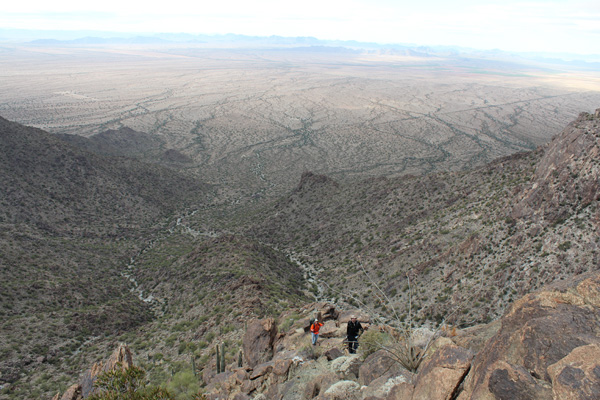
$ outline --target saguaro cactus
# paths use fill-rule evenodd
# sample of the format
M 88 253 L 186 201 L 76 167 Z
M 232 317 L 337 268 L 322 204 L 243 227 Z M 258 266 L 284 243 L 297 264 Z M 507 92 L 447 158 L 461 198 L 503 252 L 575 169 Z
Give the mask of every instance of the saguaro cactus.
M 219 346 L 217 343 L 216 348 L 216 371 L 217 373 L 221 373 L 225 371 L 225 344 L 221 342 L 221 347 L 219 350 Z
M 225 370 L 225 345 L 223 342 L 221 345 L 221 363 L 220 361 L 221 367 L 221 372 L 224 372 Z
M 217 343 L 216 348 L 216 370 L 217 374 L 221 372 L 221 366 L 220 364 L 221 360 L 220 356 L 219 347 Z

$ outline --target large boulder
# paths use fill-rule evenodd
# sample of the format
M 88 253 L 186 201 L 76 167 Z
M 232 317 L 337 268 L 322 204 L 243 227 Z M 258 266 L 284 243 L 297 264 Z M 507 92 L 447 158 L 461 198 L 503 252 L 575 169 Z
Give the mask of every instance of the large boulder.
M 277 326 L 273 318 L 268 318 L 262 320 L 254 319 L 249 321 L 247 329 L 243 339 L 242 346 L 245 360 L 248 366 L 253 367 L 257 365 L 271 360 L 273 356 L 273 346 L 277 333 Z
M 330 367 L 332 371 L 345 379 L 356 379 L 359 374 L 359 370 L 361 363 L 360 356 L 355 354 L 341 357 L 335 359 L 330 363 Z
M 274 362 L 273 369 L 272 371 L 275 375 L 284 377 L 287 376 L 289 370 L 293 363 L 293 359 L 280 359 L 282 360 L 277 360 Z
M 465 390 L 459 395 L 459 400 L 474 399 L 488 400 L 515 398 L 542 399 L 551 399 L 554 393 L 562 393 L 560 398 L 575 399 L 583 393 L 596 390 L 593 381 L 600 378 L 594 376 L 600 369 L 595 366 L 595 362 L 585 358 L 585 350 L 591 350 L 600 345 L 600 274 L 594 274 L 578 277 L 569 283 L 561 282 L 541 291 L 530 294 L 515 302 L 502 319 L 502 326 L 475 357 L 471 371 L 465 381 Z M 593 383 L 585 383 L 591 377 Z
M 331 386 L 322 394 L 316 397 L 315 399 L 322 400 L 358 400 L 360 397 L 360 385 L 353 381 L 344 380 L 336 383 Z
M 273 368 L 274 362 L 270 361 L 269 362 L 263 363 L 256 366 L 253 369 L 250 373 L 249 376 L 250 379 L 253 380 L 259 377 L 265 376 L 272 372 Z
M 470 350 L 475 354 L 479 353 L 483 348 L 489 339 L 497 333 L 501 326 L 501 320 L 498 319 L 487 324 L 478 325 L 457 331 L 455 335 L 449 335 L 452 341 L 459 346 Z
M 334 305 L 327 303 L 325 303 L 320 307 L 319 312 L 321 315 L 322 323 L 323 321 L 325 322 L 331 320 L 337 320 L 339 315 L 339 312 Z
M 335 321 L 331 320 L 324 322 L 324 326 L 321 327 L 319 334 L 320 337 L 325 338 L 331 338 L 340 336 L 339 332 L 339 328 L 336 323 Z
M 383 350 L 378 350 L 367 357 L 359 368 L 359 383 L 362 385 L 370 385 L 371 382 L 377 379 L 384 377 L 386 380 L 394 376 L 403 375 L 408 372 L 401 367 L 399 363 L 392 359 L 387 351 Z
M 448 400 L 453 398 L 458 391 L 459 386 L 468 372 L 470 368 L 473 355 L 469 350 L 459 347 L 453 344 L 449 344 L 440 348 L 430 357 L 424 361 L 417 376 L 412 400 Z
M 595 344 L 577 347 L 565 357 L 556 363 L 549 366 L 548 371 L 551 378 L 554 398 L 559 399 L 571 400 L 600 399 L 600 346 Z
M 344 352 L 338 348 L 337 347 L 333 347 L 324 352 L 324 356 L 326 357 L 328 361 L 331 361 L 340 357 L 344 356 Z

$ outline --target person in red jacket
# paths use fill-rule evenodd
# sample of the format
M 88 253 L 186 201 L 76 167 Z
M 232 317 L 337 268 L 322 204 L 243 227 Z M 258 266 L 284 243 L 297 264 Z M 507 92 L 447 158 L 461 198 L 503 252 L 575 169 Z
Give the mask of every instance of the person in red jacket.
M 311 323 L 310 330 L 312 334 L 312 345 L 316 345 L 318 338 L 320 328 L 324 325 L 316 319 L 315 320 L 312 325 Z

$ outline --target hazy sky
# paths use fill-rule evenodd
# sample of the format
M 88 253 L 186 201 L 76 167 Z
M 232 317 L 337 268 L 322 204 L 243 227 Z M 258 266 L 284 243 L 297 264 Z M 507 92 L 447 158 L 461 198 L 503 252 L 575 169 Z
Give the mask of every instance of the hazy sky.
M 133 0 L 74 1 L 70 0 L 20 0 L 4 2 L 0 9 L 0 28 L 48 29 L 53 30 L 93 30 L 146 33 L 173 32 L 204 33 L 234 33 L 250 35 L 311 36 L 321 39 L 336 39 L 366 41 L 385 43 L 409 43 L 431 45 L 457 45 L 485 49 L 496 48 L 515 51 L 549 51 L 594 54 L 600 54 L 600 0 L 535 0 L 529 1 L 497 0 L 306 0 L 293 2 L 282 0 L 169 0 L 160 2 Z

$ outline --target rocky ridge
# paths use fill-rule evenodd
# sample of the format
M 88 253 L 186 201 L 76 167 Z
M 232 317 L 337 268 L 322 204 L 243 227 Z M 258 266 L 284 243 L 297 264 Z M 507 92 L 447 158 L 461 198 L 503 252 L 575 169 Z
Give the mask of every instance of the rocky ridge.
M 517 300 L 499 321 L 458 331 L 443 330 L 431 347 L 422 365 L 414 374 L 392 361 L 384 349 L 357 355 L 348 355 L 342 344 L 348 313 L 336 314 L 331 305 L 320 305 L 321 311 L 328 314 L 324 336 L 317 350 L 301 348 L 297 344 L 307 340 L 306 319 L 301 320 L 286 331 L 278 332 L 272 345 L 257 345 L 263 321 L 255 321 L 244 338 L 246 358 L 266 348 L 273 349 L 273 357 L 257 365 L 246 363 L 243 367 L 229 366 L 230 370 L 212 378 L 207 387 L 208 399 L 286 399 L 439 400 L 460 399 L 591 399 L 600 397 L 600 359 L 596 357 L 600 350 L 600 273 L 586 275 L 548 287 Z M 371 325 L 370 330 L 385 331 L 385 326 Z
M 208 400 L 305 400 L 369 400 L 566 399 L 591 399 L 600 396 L 600 276 L 596 272 L 550 286 L 517 300 L 501 319 L 492 323 L 461 330 L 443 330 L 436 334 L 422 365 L 416 372 L 409 372 L 393 361 L 385 350 L 369 347 L 367 336 L 380 335 L 391 327 L 368 323 L 369 317 L 359 310 L 342 311 L 328 303 L 317 303 L 284 313 L 277 319 L 255 319 L 250 321 L 243 339 L 244 359 L 227 365 L 224 372 L 214 373 L 214 363 L 206 367 L 202 375 L 205 386 L 202 391 Z M 85 391 L 100 372 L 114 367 L 115 361 L 128 355 L 128 351 L 121 346 L 105 364 L 96 365 L 61 397 L 55 396 L 54 400 L 79 400 L 86 397 Z M 361 339 L 362 345 L 358 354 L 348 354 L 343 342 L 345 327 L 351 313 L 356 313 L 368 329 Z M 317 312 L 325 323 L 317 346 L 310 346 L 309 317 Z M 292 317 L 292 324 L 283 324 Z

